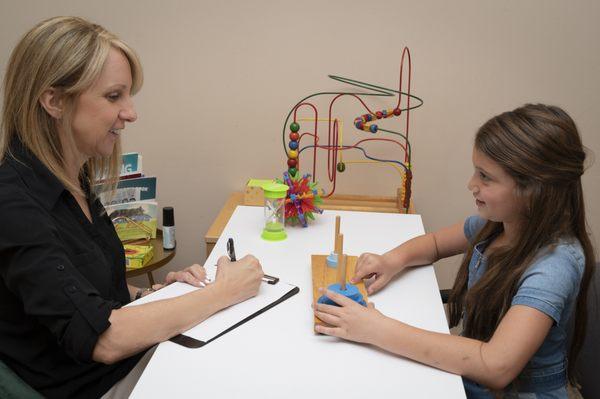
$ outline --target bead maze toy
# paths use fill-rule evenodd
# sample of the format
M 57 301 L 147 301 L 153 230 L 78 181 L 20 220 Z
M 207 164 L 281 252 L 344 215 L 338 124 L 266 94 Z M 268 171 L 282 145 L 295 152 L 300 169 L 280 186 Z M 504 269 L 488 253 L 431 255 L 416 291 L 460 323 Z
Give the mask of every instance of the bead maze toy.
M 353 205 L 363 200 L 369 204 L 366 210 L 407 213 L 410 206 L 412 178 L 411 147 L 409 140 L 410 111 L 421 106 L 424 100 L 411 94 L 412 67 L 409 48 L 404 47 L 401 58 L 398 90 L 391 89 L 339 76 L 329 75 L 331 79 L 369 91 L 365 93 L 353 92 L 321 92 L 309 95 L 298 102 L 290 111 L 284 123 L 282 135 L 283 146 L 287 160 L 287 173 L 292 179 L 300 177 L 300 156 L 306 149 L 312 149 L 312 173 L 303 175 L 304 179 L 310 176 L 315 184 L 317 168 L 317 150 L 327 150 L 327 177 L 332 184 L 329 192 L 323 195 L 324 202 L 321 208 L 328 209 L 344 209 L 339 206 L 344 200 Z M 396 198 L 380 197 L 376 199 L 354 195 L 334 197 L 338 173 L 347 173 L 352 165 L 370 164 L 369 163 L 385 164 L 394 167 L 401 176 L 400 186 L 396 191 Z M 341 122 L 333 113 L 334 103 L 340 98 L 346 96 L 353 98 L 367 112 L 355 117 L 353 125 L 362 135 L 366 133 L 372 137 L 362 138 L 352 144 L 344 144 Z M 326 121 L 328 126 L 327 143 L 320 143 L 318 128 L 319 115 L 318 108 L 307 100 L 315 96 L 332 96 Z M 389 143 L 398 146 L 402 154 L 398 159 L 384 159 L 373 155 L 365 149 L 365 144 L 376 141 Z M 370 109 L 365 100 L 366 96 L 384 97 L 397 96 L 397 102 L 393 107 L 379 110 Z M 404 124 L 404 133 L 380 127 L 381 121 L 395 119 Z M 302 128 L 298 112 L 308 108 L 313 117 L 305 120 L 314 121 L 310 128 Z M 408 65 L 407 90 L 402 92 L 405 57 Z M 363 159 L 344 159 L 345 152 L 362 154 Z M 301 146 L 301 141 L 306 136 L 312 137 L 312 143 Z M 383 133 L 401 137 L 397 140 L 389 137 L 380 137 Z M 289 127 L 289 140 L 286 144 L 286 132 Z M 329 203 L 336 205 L 328 207 Z
M 311 255 L 312 271 L 313 293 L 313 301 L 338 306 L 325 295 L 320 295 L 319 288 L 323 287 L 345 296 L 365 306 L 368 299 L 366 290 L 363 282 L 354 285 L 347 282 L 349 278 L 354 275 L 356 266 L 357 256 L 349 256 L 343 253 L 343 234 L 340 234 L 340 216 L 336 216 L 335 232 L 334 239 L 334 251 L 329 255 Z M 324 324 L 322 321 L 315 317 L 315 324 Z

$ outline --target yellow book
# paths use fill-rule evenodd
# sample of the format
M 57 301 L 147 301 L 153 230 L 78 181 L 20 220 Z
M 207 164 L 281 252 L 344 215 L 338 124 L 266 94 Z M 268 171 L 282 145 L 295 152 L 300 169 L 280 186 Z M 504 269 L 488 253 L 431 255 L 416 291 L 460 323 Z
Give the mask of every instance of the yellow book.
M 126 261 L 126 268 L 131 269 L 138 269 L 144 267 L 153 257 L 153 245 L 137 245 L 125 244 L 124 246 Z

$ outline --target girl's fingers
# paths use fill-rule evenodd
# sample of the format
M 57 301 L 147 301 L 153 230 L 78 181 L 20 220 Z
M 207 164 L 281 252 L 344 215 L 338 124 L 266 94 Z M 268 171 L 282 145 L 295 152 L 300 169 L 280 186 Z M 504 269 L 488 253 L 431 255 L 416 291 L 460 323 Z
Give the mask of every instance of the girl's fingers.
M 340 307 L 336 306 L 319 303 L 317 303 L 314 307 L 315 311 L 317 311 L 330 314 L 340 318 L 342 310 Z
M 352 284 L 356 284 L 360 282 L 362 280 L 367 280 L 377 275 L 376 273 L 370 273 L 366 274 L 362 273 L 356 273 L 350 280 L 350 281 Z
M 337 293 L 330 290 L 327 290 L 325 293 L 327 297 L 328 297 L 332 300 L 339 305 L 344 306 L 350 306 L 357 303 L 342 295 Z
M 337 337 L 342 337 L 342 331 L 340 328 L 336 327 L 329 327 L 317 324 L 315 327 L 315 331 L 319 333 Z
M 315 310 L 315 316 L 322 321 L 330 325 L 335 327 L 340 326 L 340 318 L 331 314 Z
M 354 275 L 351 279 L 351 283 L 357 283 L 362 280 L 370 278 L 377 273 L 373 270 L 373 262 L 370 262 L 371 254 L 367 253 L 363 253 L 359 258 L 357 262 L 356 270 Z
M 378 278 L 370 284 L 367 288 L 367 293 L 370 295 L 378 291 L 382 288 L 384 287 L 387 282 L 386 280 L 385 282 L 383 276 L 378 276 Z

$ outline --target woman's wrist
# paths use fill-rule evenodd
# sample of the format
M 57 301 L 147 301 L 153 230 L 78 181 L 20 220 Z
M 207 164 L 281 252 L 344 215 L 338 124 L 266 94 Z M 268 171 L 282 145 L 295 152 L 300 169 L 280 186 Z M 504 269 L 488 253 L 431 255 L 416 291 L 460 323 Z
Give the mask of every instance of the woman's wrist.
M 226 287 L 221 283 L 218 280 L 213 283 L 208 285 L 203 289 L 197 291 L 202 293 L 202 295 L 210 295 L 210 302 L 214 307 L 214 312 L 219 311 L 228 307 L 234 304 L 231 300 L 231 295 L 227 295 Z

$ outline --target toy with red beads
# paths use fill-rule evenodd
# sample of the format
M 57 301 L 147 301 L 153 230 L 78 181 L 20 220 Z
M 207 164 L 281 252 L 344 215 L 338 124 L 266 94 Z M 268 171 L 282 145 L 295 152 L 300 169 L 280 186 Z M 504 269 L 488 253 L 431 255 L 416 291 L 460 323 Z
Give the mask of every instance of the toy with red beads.
M 379 111 L 376 111 L 374 114 L 370 113 L 364 114 L 354 119 L 354 124 L 357 129 L 372 133 L 377 133 L 378 129 L 378 125 L 374 123 L 369 123 L 377 119 L 384 119 L 396 116 L 400 116 L 402 112 L 400 108 L 391 109 Z
M 327 91 L 306 96 L 293 107 L 284 121 L 282 135 L 283 146 L 287 160 L 287 173 L 293 178 L 298 177 L 301 169 L 300 156 L 303 152 L 303 167 L 308 166 L 306 159 L 307 155 L 312 158 L 311 173 L 313 183 L 317 175 L 317 152 L 327 152 L 326 172 L 331 187 L 322 193 L 322 199 L 331 198 L 335 191 L 338 174 L 346 173 L 356 165 L 377 163 L 387 165 L 397 170 L 400 176 L 400 184 L 396 191 L 396 200 L 394 206 L 401 212 L 408 212 L 411 201 L 411 188 L 413 176 L 411 157 L 412 153 L 409 137 L 411 111 L 423 105 L 423 100 L 411 93 L 412 66 L 409 48 L 404 47 L 401 57 L 397 90 L 347 78 L 329 75 L 334 80 L 360 88 L 361 92 L 346 91 L 338 92 Z M 352 140 L 351 135 L 342 135 L 341 127 L 342 121 L 335 116 L 334 105 L 341 97 L 351 99 L 364 110 L 353 121 L 354 127 L 360 131 L 356 141 Z M 319 119 L 319 107 L 307 100 L 317 96 L 332 96 L 326 118 Z M 396 97 L 396 102 L 379 110 L 370 108 L 368 97 Z M 388 152 L 386 156 L 378 155 L 379 148 L 370 144 L 386 142 L 393 146 L 399 152 Z M 326 134 L 321 136 L 318 131 L 320 121 L 327 121 Z M 314 121 L 314 126 L 300 126 L 299 120 Z M 309 119 L 299 119 L 299 114 L 309 111 L 311 115 Z M 301 214 L 296 212 L 297 217 L 303 224 Z M 365 131 L 371 137 L 361 137 Z

